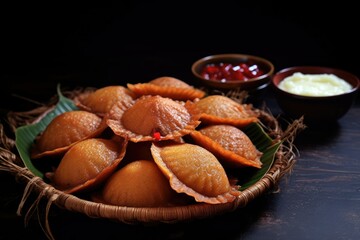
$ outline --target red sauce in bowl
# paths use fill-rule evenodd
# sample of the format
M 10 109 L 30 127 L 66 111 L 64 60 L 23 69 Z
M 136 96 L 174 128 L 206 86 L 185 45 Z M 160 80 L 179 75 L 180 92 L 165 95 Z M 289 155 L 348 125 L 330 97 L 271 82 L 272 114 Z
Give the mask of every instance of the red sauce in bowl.
M 255 64 L 241 63 L 237 64 L 227 63 L 219 63 L 215 64 L 207 64 L 203 69 L 201 73 L 202 77 L 208 80 L 216 80 L 221 82 L 230 81 L 245 81 L 261 76 L 264 72 Z

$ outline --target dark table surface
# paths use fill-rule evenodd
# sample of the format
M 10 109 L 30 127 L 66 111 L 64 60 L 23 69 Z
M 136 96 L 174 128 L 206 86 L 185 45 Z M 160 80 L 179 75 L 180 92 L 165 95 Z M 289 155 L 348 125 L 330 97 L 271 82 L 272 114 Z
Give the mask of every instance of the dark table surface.
M 293 65 L 323 65 L 345 69 L 359 76 L 360 68 L 348 58 L 359 51 L 358 42 L 353 35 L 344 45 L 343 38 L 353 32 L 356 20 L 352 6 L 332 6 L 327 13 L 345 12 L 346 16 L 340 19 L 328 18 L 326 13 L 319 14 L 318 10 L 301 5 L 295 10 L 291 8 L 280 10 L 278 4 L 269 3 L 261 8 L 255 4 L 241 5 L 232 1 L 231 15 L 221 14 L 222 22 L 213 17 L 226 7 L 193 6 L 177 3 L 171 6 L 159 2 L 154 4 L 136 2 L 128 5 L 92 6 L 69 8 L 70 4 L 48 7 L 46 12 L 36 7 L 20 9 L 16 6 L 9 6 L 4 16 L 9 24 L 5 25 L 6 44 L 2 46 L 3 70 L 1 74 L 2 83 L 0 108 L 2 117 L 9 111 L 22 111 L 29 110 L 50 99 L 56 92 L 56 85 L 61 82 L 63 89 L 88 86 L 98 87 L 114 84 L 124 84 L 128 82 L 144 82 L 159 76 L 170 75 L 196 85 L 190 71 L 191 64 L 200 57 L 217 53 L 234 52 L 258 55 L 269 59 L 274 63 L 276 70 Z M 49 223 L 55 239 L 77 239 L 81 238 L 96 239 L 246 239 L 360 239 L 360 98 L 345 116 L 333 124 L 321 127 L 309 127 L 299 133 L 295 142 L 300 154 L 292 172 L 281 179 L 278 192 L 265 194 L 251 202 L 244 208 L 213 218 L 173 224 L 145 225 L 130 225 L 92 218 L 52 207 L 49 218 Z M 28 223 L 24 223 L 26 211 L 20 216 L 16 214 L 25 186 L 17 182 L 13 175 L 0 171 L 0 239 L 47 239 L 36 218 L 36 210 Z M 275 115 L 282 114 L 272 94 L 268 88 L 254 104 L 266 104 Z M 244 37 L 235 36 L 234 31 L 239 31 Z M 243 14 L 239 21 L 239 8 Z

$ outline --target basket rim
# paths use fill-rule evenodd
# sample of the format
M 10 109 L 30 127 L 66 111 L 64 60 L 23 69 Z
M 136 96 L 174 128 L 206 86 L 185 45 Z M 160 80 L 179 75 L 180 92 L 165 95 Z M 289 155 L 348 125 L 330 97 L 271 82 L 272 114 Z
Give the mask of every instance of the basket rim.
M 21 167 L 15 164 L 12 167 L 12 173 L 18 181 L 22 181 L 26 183 L 26 187 L 24 193 L 24 197 L 29 192 L 35 191 L 42 197 L 47 198 L 49 208 L 52 203 L 63 209 L 84 214 L 93 218 L 105 218 L 129 224 L 140 223 L 152 223 L 156 222 L 167 223 L 172 223 L 196 219 L 200 219 L 215 216 L 219 214 L 232 211 L 245 206 L 250 202 L 264 193 L 277 186 L 283 172 L 281 165 L 277 160 L 268 172 L 257 182 L 241 192 L 234 202 L 219 204 L 195 203 L 189 205 L 166 207 L 132 207 L 111 205 L 103 203 L 99 203 L 84 199 L 72 194 L 69 194 L 55 188 L 46 182 L 41 178 L 36 176 L 29 170 L 25 167 Z

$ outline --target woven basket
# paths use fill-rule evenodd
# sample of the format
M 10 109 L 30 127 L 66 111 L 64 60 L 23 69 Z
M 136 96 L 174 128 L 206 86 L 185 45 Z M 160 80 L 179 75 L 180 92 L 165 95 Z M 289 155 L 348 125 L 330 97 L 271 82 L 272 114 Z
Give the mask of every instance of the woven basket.
M 297 132 L 305 127 L 302 122 L 302 118 L 296 120 L 288 125 L 285 131 L 280 127 L 279 121 L 268 111 L 258 109 L 261 114 L 260 119 L 270 137 L 283 140 L 275 156 L 274 162 L 270 169 L 262 179 L 243 191 L 241 195 L 234 201 L 230 203 L 220 204 L 214 204 L 198 203 L 190 205 L 173 207 L 146 208 L 136 207 L 116 206 L 97 203 L 83 199 L 77 196 L 65 193 L 56 189 L 47 183 L 41 178 L 36 176 L 25 167 L 17 152 L 15 145 L 15 140 L 5 134 L 4 127 L 7 127 L 14 132 L 17 127 L 38 121 L 51 107 L 53 103 L 51 102 L 47 105 L 27 112 L 10 112 L 8 115 L 8 127 L 0 123 L 0 133 L 1 137 L 0 150 L 0 170 L 9 172 L 14 175 L 16 180 L 26 184 L 21 203 L 19 205 L 19 213 L 29 193 L 35 193 L 38 197 L 47 201 L 45 214 L 46 222 L 51 205 L 54 204 L 63 209 L 70 211 L 81 213 L 90 217 L 107 219 L 129 224 L 140 223 L 174 223 L 184 221 L 211 217 L 228 212 L 233 211 L 238 208 L 244 207 L 253 200 L 266 192 L 270 192 L 277 189 L 279 181 L 284 175 L 290 172 L 296 160 L 298 153 L 293 143 Z M 46 224 L 46 235 L 52 238 L 51 232 L 48 224 Z M 73 92 L 68 96 L 70 98 L 77 94 Z M 38 200 L 33 204 L 38 204 Z

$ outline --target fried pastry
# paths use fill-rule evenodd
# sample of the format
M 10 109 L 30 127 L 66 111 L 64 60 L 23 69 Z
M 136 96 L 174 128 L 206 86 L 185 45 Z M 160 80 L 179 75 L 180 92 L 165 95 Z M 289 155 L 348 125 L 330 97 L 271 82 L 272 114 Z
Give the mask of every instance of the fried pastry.
M 72 193 L 96 187 L 114 172 L 124 156 L 127 144 L 127 141 L 119 141 L 97 138 L 91 138 L 77 143 L 68 150 L 61 160 L 53 174 L 47 174 L 55 187 L 68 193 Z
M 258 113 L 252 109 L 251 105 L 241 104 L 230 98 L 222 95 L 210 95 L 195 102 L 196 106 L 201 113 L 201 122 L 205 124 L 227 124 L 239 127 L 243 127 L 253 122 L 258 122 Z
M 96 114 L 81 110 L 65 112 L 57 116 L 49 123 L 45 129 L 37 138 L 32 148 L 31 157 L 34 159 L 63 153 L 67 150 L 74 144 L 82 140 L 100 135 L 107 126 L 101 117 L 97 116 Z
M 81 109 L 92 112 L 101 116 L 103 116 L 110 111 L 110 110 L 115 103 L 123 105 L 127 107 L 131 105 L 135 96 L 130 90 L 122 86 L 118 86 L 107 86 L 96 90 L 92 92 L 85 92 L 74 99 L 75 104 Z
M 171 188 L 167 179 L 152 160 L 136 160 L 126 165 L 114 173 L 106 182 L 100 192 L 93 195 L 92 197 L 95 202 L 100 202 L 113 205 L 133 207 L 163 207 L 170 206 L 173 198 L 178 194 Z
M 261 168 L 262 164 L 260 160 L 262 154 L 255 146 L 246 134 L 241 130 L 233 126 L 229 125 L 210 125 L 196 131 L 190 133 L 191 137 L 195 140 L 196 143 L 205 148 L 211 152 L 216 156 L 223 162 L 229 165 L 237 167 L 249 167 Z
M 193 100 L 197 98 L 201 98 L 205 96 L 205 92 L 199 89 L 193 87 L 181 80 L 173 77 L 163 76 L 165 77 L 160 77 L 152 80 L 147 83 L 127 84 L 127 87 L 132 91 L 138 96 L 149 95 L 158 95 L 176 100 L 182 100 L 184 101 L 189 100 Z
M 134 105 L 129 108 L 125 108 L 117 105 L 111 110 L 107 120 L 108 126 L 118 135 L 127 138 L 134 142 L 145 141 L 157 141 L 173 139 L 177 139 L 187 134 L 196 128 L 200 123 L 198 120 L 200 116 L 196 111 L 193 103 L 189 101 L 184 104 L 173 100 L 169 98 L 165 98 L 160 96 L 143 96 L 135 101 Z
M 154 143 L 151 147 L 152 155 L 156 163 L 167 178 L 169 179 L 171 187 L 177 192 L 186 194 L 193 197 L 198 202 L 205 202 L 211 204 L 225 203 L 234 201 L 235 199 L 240 193 L 237 189 L 237 186 L 232 186 L 223 167 L 214 155 L 203 147 L 197 145 L 186 143 L 171 143 L 167 142 L 163 143 Z

